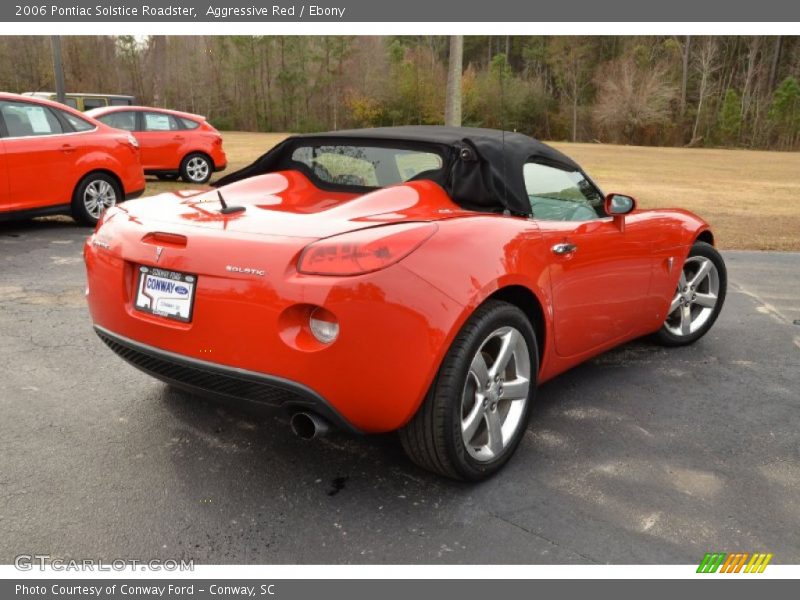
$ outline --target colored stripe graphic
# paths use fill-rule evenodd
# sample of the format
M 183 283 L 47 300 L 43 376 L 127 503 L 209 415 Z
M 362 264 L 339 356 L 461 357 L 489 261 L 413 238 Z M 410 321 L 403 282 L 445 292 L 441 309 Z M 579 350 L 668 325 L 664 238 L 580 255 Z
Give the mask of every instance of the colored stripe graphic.
M 763 573 L 773 556 L 773 554 L 760 553 L 758 554 L 754 554 L 744 571 L 746 573 Z
M 738 555 L 734 554 L 729 554 L 724 562 L 721 567 L 719 572 L 722 573 L 727 571 L 729 567 L 729 566 Z
M 763 573 L 766 568 L 766 567 L 771 560 L 773 556 L 774 555 L 770 553 L 768 554 L 767 554 L 759 570 L 759 573 Z
M 696 570 L 697 573 L 711 573 L 730 574 L 743 572 L 744 573 L 763 573 L 773 557 L 772 553 L 732 553 L 728 554 L 724 553 L 706 553 L 703 559 Z
M 749 554 L 748 553 L 744 553 L 741 559 L 735 569 L 734 573 L 739 573 L 749 556 Z
M 747 559 L 750 555 L 747 553 L 737 553 L 733 554 L 730 554 L 719 573 L 738 573 L 741 569 Z
M 701 562 L 696 572 L 699 573 L 715 573 L 723 561 L 726 557 L 726 553 L 707 553 Z

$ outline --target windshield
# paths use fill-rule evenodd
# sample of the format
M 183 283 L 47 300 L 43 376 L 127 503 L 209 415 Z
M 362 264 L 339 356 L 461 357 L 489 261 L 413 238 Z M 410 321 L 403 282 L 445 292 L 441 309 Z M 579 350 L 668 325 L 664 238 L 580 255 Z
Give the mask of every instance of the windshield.
M 442 169 L 443 161 L 440 155 L 432 151 L 411 149 L 370 146 L 340 145 L 317 145 L 296 147 L 292 155 L 292 161 L 307 167 L 303 170 L 319 182 L 350 187 L 383 187 L 407 181 L 422 174 L 433 175 Z

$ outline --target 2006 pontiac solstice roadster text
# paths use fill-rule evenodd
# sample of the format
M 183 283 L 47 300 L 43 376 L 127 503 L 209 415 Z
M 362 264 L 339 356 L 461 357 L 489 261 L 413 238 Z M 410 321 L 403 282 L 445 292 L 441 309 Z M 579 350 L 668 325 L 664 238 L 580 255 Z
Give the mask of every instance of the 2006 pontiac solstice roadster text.
M 84 18 L 103 17 L 130 17 L 165 18 L 184 17 L 197 18 L 198 13 L 195 7 L 176 4 L 161 6 L 146 4 L 134 6 L 124 4 L 87 6 L 78 5 L 68 6 L 31 3 L 15 5 L 15 17 L 52 17 L 57 18 L 80 17 Z M 346 7 L 337 7 L 301 4 L 283 6 L 279 5 L 261 6 L 256 5 L 237 7 L 209 5 L 204 15 L 220 19 L 227 19 L 231 17 L 279 17 L 320 18 L 332 17 L 341 19 L 345 15 Z

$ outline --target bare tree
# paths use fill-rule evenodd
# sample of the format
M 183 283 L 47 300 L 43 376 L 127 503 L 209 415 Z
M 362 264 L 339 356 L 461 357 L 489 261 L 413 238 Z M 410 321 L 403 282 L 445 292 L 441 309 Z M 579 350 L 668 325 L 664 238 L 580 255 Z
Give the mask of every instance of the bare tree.
M 669 121 L 671 116 L 670 106 L 676 96 L 675 86 L 669 83 L 665 66 L 658 64 L 644 68 L 638 66 L 632 57 L 623 57 L 614 61 L 599 71 L 595 79 L 597 86 L 597 100 L 593 109 L 593 118 L 598 129 L 605 133 L 611 141 L 617 142 L 641 144 L 653 140 L 647 139 L 648 131 Z
M 750 107 L 752 97 L 754 80 L 756 76 L 760 66 L 757 61 L 761 45 L 761 38 L 757 36 L 753 36 L 749 38 L 747 49 L 747 66 L 745 71 L 745 75 L 741 101 L 741 111 L 743 116 L 749 115 Z
M 445 109 L 445 125 L 450 126 L 461 126 L 462 118 L 461 80 L 462 76 L 463 56 L 463 36 L 451 36 L 450 41 L 449 59 Z
M 710 91 L 713 73 L 718 69 L 717 58 L 717 47 L 714 38 L 706 38 L 697 55 L 697 61 L 696 68 L 701 77 L 699 85 L 698 97 L 698 101 L 690 145 L 695 145 L 698 141 L 697 134 L 701 118 L 704 101 L 712 93 Z
M 551 60 L 560 84 L 565 99 L 569 102 L 571 111 L 571 139 L 574 143 L 578 137 L 578 110 L 580 101 L 591 80 L 591 71 L 589 67 L 589 56 L 592 49 L 589 42 L 584 39 L 573 37 L 560 37 L 555 39 L 552 45 L 553 54 Z
M 693 36 L 628 36 L 568 37 L 498 35 L 462 38 L 461 121 L 488 127 L 509 127 L 551 139 L 593 139 L 648 144 L 678 143 L 746 145 L 754 148 L 799 148 L 798 135 L 778 135 L 787 129 L 771 116 L 778 87 L 786 77 L 800 78 L 800 36 Z M 221 130 L 305 131 L 398 124 L 457 122 L 445 82 L 458 83 L 459 77 L 449 78 L 449 36 L 172 36 L 62 36 L 62 49 L 67 91 L 94 91 L 137 95 L 139 102 L 205 114 Z M 49 36 L 0 36 L 0 89 L 18 92 L 52 90 L 55 86 Z M 660 82 L 653 77 L 666 69 Z
M 681 115 L 685 114 L 687 102 L 687 90 L 691 41 L 691 36 L 687 35 L 682 48 L 682 68 L 681 85 L 680 108 Z
M 774 90 L 777 82 L 777 73 L 781 55 L 782 43 L 782 36 L 776 36 L 774 50 L 770 67 L 769 86 L 769 90 Z
M 151 67 L 152 79 L 152 90 L 153 104 L 156 106 L 164 106 L 166 101 L 164 80 L 165 76 L 166 64 L 167 43 L 166 36 L 153 36 L 151 39 L 152 62 Z

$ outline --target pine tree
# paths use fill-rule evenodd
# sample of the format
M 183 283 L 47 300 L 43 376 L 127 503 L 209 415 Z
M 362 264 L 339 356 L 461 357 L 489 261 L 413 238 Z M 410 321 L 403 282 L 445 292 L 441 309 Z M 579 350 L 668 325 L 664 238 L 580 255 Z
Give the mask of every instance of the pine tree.
M 775 92 L 769 114 L 770 121 L 776 126 L 779 145 L 785 148 L 793 148 L 800 137 L 800 83 L 794 76 L 789 76 L 784 79 Z
M 742 103 L 740 95 L 733 88 L 729 88 L 726 93 L 722 105 L 719 118 L 719 129 L 723 143 L 732 144 L 736 142 L 741 128 L 742 112 Z

